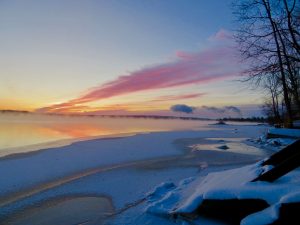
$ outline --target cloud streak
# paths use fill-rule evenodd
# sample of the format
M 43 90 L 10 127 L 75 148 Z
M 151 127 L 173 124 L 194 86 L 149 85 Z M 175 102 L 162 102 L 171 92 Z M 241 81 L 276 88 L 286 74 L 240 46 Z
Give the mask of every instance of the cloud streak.
M 236 75 L 236 66 L 233 62 L 232 53 L 230 49 L 224 47 L 222 48 L 211 49 L 195 54 L 181 53 L 178 59 L 174 62 L 143 69 L 137 71 L 125 76 L 121 76 L 115 80 L 99 86 L 93 89 L 84 95 L 75 100 L 75 102 L 80 103 L 88 102 L 125 94 L 141 91 L 155 89 L 175 87 L 198 83 L 205 83 L 209 81 L 220 79 L 231 76 Z
M 215 45 L 196 53 L 182 52 L 181 51 L 176 53 L 176 58 L 174 61 L 138 70 L 130 73 L 126 75 L 120 76 L 116 79 L 110 82 L 98 86 L 87 91 L 84 95 L 64 103 L 54 105 L 40 109 L 39 111 L 53 111 L 51 112 L 65 110 L 76 105 L 95 101 L 121 95 L 129 94 L 141 91 L 177 87 L 195 84 L 204 84 L 216 80 L 220 80 L 237 75 L 239 72 L 237 61 L 234 56 L 233 48 L 229 48 L 226 44 L 223 45 Z M 225 35 L 220 35 L 225 44 L 227 42 L 223 40 L 228 36 Z
M 222 114 L 229 112 L 232 112 L 238 114 L 240 116 L 242 116 L 242 112 L 241 111 L 238 107 L 234 106 L 225 106 L 221 108 L 222 107 L 218 107 L 210 106 L 212 107 L 206 106 L 202 106 L 203 109 L 210 111 L 215 113 Z

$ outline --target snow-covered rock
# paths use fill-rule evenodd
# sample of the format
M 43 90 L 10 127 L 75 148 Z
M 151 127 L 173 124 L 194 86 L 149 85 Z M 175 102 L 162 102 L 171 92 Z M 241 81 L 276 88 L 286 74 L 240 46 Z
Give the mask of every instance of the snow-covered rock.
M 296 138 L 300 138 L 300 129 L 295 129 L 279 128 L 270 128 L 268 131 L 268 136 L 273 137 L 285 137 Z
M 260 199 L 265 201 L 271 206 L 259 212 L 251 214 L 242 220 L 241 224 L 245 225 L 254 224 L 268 224 L 274 221 L 278 218 L 280 205 L 283 203 L 300 202 L 300 171 L 296 170 L 271 183 L 259 181 L 255 182 L 250 182 L 260 174 L 273 168 L 270 166 L 261 166 L 261 162 L 255 164 L 236 169 L 229 170 L 220 172 L 210 173 L 205 177 L 179 186 L 174 189 L 168 191 L 165 196 L 151 203 L 147 210 L 149 212 L 153 212 L 167 215 L 174 214 L 190 214 L 196 211 L 204 200 L 256 199 Z M 194 186 L 193 191 L 189 188 L 189 184 Z
M 230 148 L 226 145 L 222 145 L 217 147 L 219 149 L 226 150 Z

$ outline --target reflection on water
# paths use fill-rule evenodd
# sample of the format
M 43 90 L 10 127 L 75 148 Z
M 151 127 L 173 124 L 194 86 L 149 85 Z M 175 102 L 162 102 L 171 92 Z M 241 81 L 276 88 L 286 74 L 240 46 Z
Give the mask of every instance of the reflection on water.
M 17 147 L 21 147 L 69 139 L 74 139 L 94 137 L 104 135 L 109 135 L 144 132 L 159 131 L 193 129 L 206 129 L 205 126 L 209 123 L 205 121 L 169 120 L 163 119 L 148 119 L 96 117 L 70 116 L 39 115 L 25 114 L 0 114 L 0 156 L 15 153 Z M 23 149 L 16 152 L 28 151 Z

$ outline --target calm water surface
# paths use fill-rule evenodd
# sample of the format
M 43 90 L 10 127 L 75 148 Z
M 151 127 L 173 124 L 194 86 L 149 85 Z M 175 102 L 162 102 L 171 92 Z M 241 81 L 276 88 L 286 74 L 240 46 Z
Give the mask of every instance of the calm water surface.
M 135 133 L 157 131 L 182 130 L 200 129 L 203 130 L 213 128 L 206 126 L 213 121 L 194 121 L 169 119 L 151 119 L 129 118 L 88 117 L 78 116 L 59 116 L 20 114 L 13 114 L 11 115 L 0 115 L 0 156 L 41 149 L 41 148 L 58 146 L 70 143 L 75 140 L 108 135 L 121 135 L 131 133 Z

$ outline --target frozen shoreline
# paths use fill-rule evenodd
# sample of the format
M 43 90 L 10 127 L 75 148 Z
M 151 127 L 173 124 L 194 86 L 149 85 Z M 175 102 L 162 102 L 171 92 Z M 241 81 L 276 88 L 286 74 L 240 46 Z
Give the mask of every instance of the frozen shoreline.
M 70 145 L 36 152 L 1 160 L 0 165 L 0 176 L 6 178 L 1 180 L 0 195 L 0 218 L 6 218 L 42 202 L 57 198 L 75 195 L 100 195 L 111 196 L 115 209 L 119 210 L 128 204 L 142 198 L 150 190 L 159 183 L 170 180 L 177 182 L 181 179 L 201 173 L 205 174 L 211 170 L 217 170 L 229 167 L 235 167 L 257 161 L 265 157 L 268 153 L 249 148 L 243 153 L 235 151 L 235 147 L 249 146 L 244 143 L 247 138 L 253 138 L 257 136 L 257 132 L 263 132 L 264 128 L 257 126 L 250 126 L 230 125 L 225 127 L 220 127 L 216 130 L 159 132 L 144 134 L 139 134 L 123 138 L 111 139 L 98 139 L 74 143 Z M 196 150 L 188 146 L 198 144 L 205 144 L 211 148 Z M 222 144 L 227 144 L 230 149 L 224 150 L 214 148 Z M 147 182 L 143 181 L 146 176 Z
M 70 145 L 74 143 L 87 141 L 94 140 L 101 140 L 110 139 L 123 138 L 136 135 L 138 134 L 142 134 L 144 132 L 139 132 L 141 133 L 122 133 L 106 135 L 101 135 L 97 136 L 87 137 L 68 139 L 64 139 L 56 141 L 47 142 L 19 147 L 3 148 L 0 153 L 0 160 L 4 160 L 9 159 L 24 157 L 38 153 L 46 150 L 58 148 Z
M 134 134 L 146 132 L 168 131 L 177 130 L 189 130 L 202 128 L 207 126 L 208 121 L 192 121 L 176 119 L 172 120 L 160 119 L 126 118 L 117 118 L 74 116 L 50 115 L 28 114 L 23 115 L 19 114 L 2 114 L 0 117 L 0 156 L 7 155 L 13 153 L 24 152 L 52 147 L 58 147 L 82 140 L 92 139 L 113 136 L 123 136 L 129 134 Z

